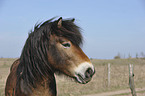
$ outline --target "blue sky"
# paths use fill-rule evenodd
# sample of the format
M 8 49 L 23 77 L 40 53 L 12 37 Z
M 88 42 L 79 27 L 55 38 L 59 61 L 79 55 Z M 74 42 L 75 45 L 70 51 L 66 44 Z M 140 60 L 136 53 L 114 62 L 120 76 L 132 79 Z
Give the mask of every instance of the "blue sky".
M 64 18 L 74 18 L 76 19 L 75 23 L 81 27 L 83 32 L 84 40 L 84 44 L 83 49 L 86 54 L 91 58 L 104 59 L 113 59 L 115 55 L 119 53 L 124 57 L 128 57 L 128 53 L 133 57 L 135 57 L 136 53 L 140 54 L 141 52 L 145 52 L 145 1 L 143 0 L 22 0 L 1 0 L 0 3 L 0 57 L 20 57 L 21 51 L 28 36 L 28 32 L 32 29 L 35 23 L 47 20 L 55 16 L 61 16 Z

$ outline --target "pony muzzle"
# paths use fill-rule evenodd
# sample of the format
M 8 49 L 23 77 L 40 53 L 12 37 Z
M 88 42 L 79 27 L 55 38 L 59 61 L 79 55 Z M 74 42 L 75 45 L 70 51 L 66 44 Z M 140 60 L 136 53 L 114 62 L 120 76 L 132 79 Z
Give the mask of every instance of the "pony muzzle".
M 88 83 L 91 79 L 95 72 L 95 68 L 94 67 L 91 63 L 87 62 L 85 62 L 79 65 L 79 66 L 75 68 L 75 77 L 76 81 L 82 84 L 84 84 Z

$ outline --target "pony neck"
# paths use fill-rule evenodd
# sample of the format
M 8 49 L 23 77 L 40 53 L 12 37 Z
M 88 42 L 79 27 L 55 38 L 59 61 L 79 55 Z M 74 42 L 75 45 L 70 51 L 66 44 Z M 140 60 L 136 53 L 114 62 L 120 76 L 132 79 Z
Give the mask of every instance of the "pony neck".
M 55 79 L 54 72 L 48 67 L 44 65 L 42 65 L 43 63 L 42 64 L 37 62 L 29 63 L 30 62 L 25 63 L 27 62 L 21 62 L 20 60 L 20 63 L 18 67 L 19 67 L 17 71 L 18 80 L 19 84 L 17 82 L 17 89 L 21 91 L 22 93 L 26 94 L 26 96 L 30 94 L 30 96 L 56 96 L 56 83 Z M 39 66 L 35 65 L 35 66 L 32 64 L 39 64 Z M 37 68 L 38 66 L 39 68 L 39 69 Z M 32 70 L 29 70 L 30 69 Z M 45 95 L 46 94 L 48 95 Z
M 20 90 L 21 93 L 26 94 L 23 96 L 28 96 L 26 95 L 31 96 L 56 96 L 57 93 L 56 88 L 56 82 L 54 74 L 53 77 L 52 75 L 50 80 L 50 78 L 44 79 L 38 82 L 37 80 L 33 83 L 37 84 L 34 86 L 36 87 L 30 86 L 27 84 L 26 83 L 21 77 L 21 79 L 19 85 L 19 87 L 17 87 L 17 90 Z M 17 95 L 17 92 L 16 93 Z

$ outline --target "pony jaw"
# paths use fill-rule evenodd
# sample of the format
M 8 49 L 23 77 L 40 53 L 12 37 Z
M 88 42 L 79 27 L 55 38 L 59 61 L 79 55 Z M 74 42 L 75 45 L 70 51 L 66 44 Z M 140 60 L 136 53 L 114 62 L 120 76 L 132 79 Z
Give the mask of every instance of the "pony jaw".
M 77 65 L 79 66 L 75 68 L 75 73 L 74 77 L 78 83 L 84 84 L 88 83 L 91 79 L 95 72 L 95 69 L 93 65 L 89 62 L 85 62 L 83 63 L 79 64 L 81 65 Z

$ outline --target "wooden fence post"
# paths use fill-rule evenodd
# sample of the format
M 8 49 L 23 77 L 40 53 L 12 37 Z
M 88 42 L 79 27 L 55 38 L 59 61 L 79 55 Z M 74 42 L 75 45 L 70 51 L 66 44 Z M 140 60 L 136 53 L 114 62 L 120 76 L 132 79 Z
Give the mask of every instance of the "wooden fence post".
M 110 87 L 110 63 L 108 63 L 108 87 Z
M 129 64 L 129 85 L 131 90 L 132 96 L 138 96 L 136 94 L 134 82 L 134 75 L 133 68 L 133 64 Z

